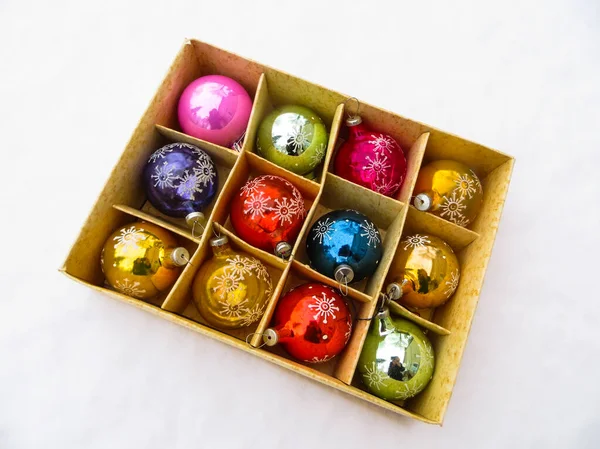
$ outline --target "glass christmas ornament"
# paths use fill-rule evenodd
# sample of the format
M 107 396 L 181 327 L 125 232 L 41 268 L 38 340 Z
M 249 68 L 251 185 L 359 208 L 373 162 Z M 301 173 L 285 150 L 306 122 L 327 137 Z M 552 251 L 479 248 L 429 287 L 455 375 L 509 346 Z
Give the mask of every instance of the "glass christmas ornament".
M 483 198 L 483 190 L 479 179 L 475 173 L 465 165 L 455 161 L 447 160 L 439 160 L 429 163 L 421 169 L 415 187 L 413 204 L 418 210 L 430 212 L 463 227 L 468 226 L 476 217 L 480 209 Z
M 163 291 L 167 290 L 174 284 L 184 265 L 189 261 L 189 253 L 185 248 L 177 246 L 177 242 L 171 233 L 153 224 L 142 222 L 128 224 L 119 228 L 106 240 L 101 253 L 101 267 L 107 282 L 110 286 L 124 294 L 135 298 L 146 299 L 151 299 Z
M 235 329 L 252 325 L 262 317 L 267 302 L 272 292 L 272 284 L 270 276 L 265 266 L 258 260 L 242 252 L 235 251 L 230 247 L 227 236 L 211 238 L 210 242 L 213 253 L 213 257 L 202 265 L 195 277 L 192 289 L 194 303 L 202 316 L 210 325 L 220 329 Z
M 311 266 L 319 272 L 336 280 L 341 284 L 359 281 L 373 274 L 382 257 L 383 250 L 381 236 L 378 229 L 370 219 L 358 211 L 346 209 L 332 211 L 320 217 L 312 226 L 307 236 L 306 243 L 307 253 Z
M 319 283 L 306 283 L 294 288 L 279 300 L 273 318 L 271 328 L 267 329 L 263 335 L 263 341 L 270 346 L 281 344 L 290 355 L 298 360 L 309 363 L 319 363 L 328 361 L 342 351 L 349 340 L 352 330 L 352 319 L 351 314 L 345 302 L 338 292 L 327 286 Z
M 457 258 L 452 249 L 446 242 L 436 236 L 421 234 L 413 234 L 405 237 L 400 243 L 398 248 L 394 267 L 388 275 L 387 293 L 393 299 L 406 306 L 420 309 L 437 307 L 445 303 L 454 293 L 459 283 L 460 275 L 460 268 Z
M 372 394 L 389 401 L 403 400 L 413 397 L 422 391 L 432 378 L 435 363 L 432 345 L 420 328 L 411 322 L 400 318 L 391 318 L 388 309 L 384 307 L 374 318 L 368 333 L 359 359 L 357 368 L 362 377 L 363 383 Z
M 218 188 L 218 176 L 215 165 L 207 153 L 196 146 L 185 143 L 173 143 L 161 147 L 150 156 L 145 167 L 143 177 L 145 190 L 149 201 L 160 212 L 171 217 L 184 218 L 191 228 L 197 220 L 204 220 L 204 215 L 200 212 L 213 200 Z
M 246 130 L 252 106 L 252 101 L 246 90 L 236 80 L 220 75 L 209 75 L 196 79 L 188 85 L 180 97 L 178 105 L 178 119 L 183 132 L 195 137 L 221 146 L 230 147 Z
M 234 197 L 231 205 L 230 216 L 232 225 L 236 233 L 245 241 L 254 246 L 263 250 L 275 253 L 279 257 L 287 258 L 291 255 L 292 247 L 301 229 L 306 213 L 303 199 L 298 189 L 285 179 L 277 176 L 263 175 L 254 178 L 246 183 Z
M 407 164 L 403 150 L 393 138 L 385 134 L 371 131 L 366 128 L 359 116 L 352 116 L 345 121 L 349 129 L 349 139 L 341 146 L 336 155 L 334 163 L 334 170 L 337 175 L 352 182 L 384 195 L 392 197 L 396 194 L 403 182 L 406 174 Z
M 326 152 L 328 137 L 327 129 L 321 118 L 313 111 L 305 107 L 296 105 L 288 105 L 276 109 L 264 118 L 259 127 L 257 141 L 257 152 L 263 157 L 277 165 L 300 175 L 304 175 L 314 170 L 322 161 Z

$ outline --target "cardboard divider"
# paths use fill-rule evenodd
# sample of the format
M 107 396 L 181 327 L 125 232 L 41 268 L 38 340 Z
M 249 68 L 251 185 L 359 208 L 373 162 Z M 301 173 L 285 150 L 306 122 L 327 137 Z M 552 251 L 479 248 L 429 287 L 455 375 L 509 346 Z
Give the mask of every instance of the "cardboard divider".
M 212 250 L 210 244 L 210 238 L 205 238 L 196 255 L 195 255 L 174 287 L 172 294 L 168 296 L 162 305 L 163 309 L 176 313 L 210 328 L 211 327 L 200 314 L 193 300 L 192 286 L 196 275 L 203 264 L 208 262 L 212 257 Z M 287 267 L 286 263 L 271 254 L 266 257 L 259 251 L 244 242 L 226 229 L 213 222 L 214 233 L 227 236 L 232 249 L 245 253 L 260 260 L 266 267 L 270 275 L 274 291 L 272 298 L 276 293 L 280 283 L 283 284 L 285 280 L 283 273 Z M 237 329 L 223 329 L 215 328 L 215 330 L 245 341 L 248 336 L 255 333 L 261 321 L 257 321 L 250 326 Z M 212 233 L 213 229 L 208 229 Z
M 406 155 L 407 161 L 407 170 L 405 179 L 396 197 L 400 201 L 406 204 L 410 204 L 412 194 L 424 156 L 429 138 L 430 133 L 422 133 L 419 137 L 412 146 L 411 146 Z
M 230 206 L 234 197 L 248 180 L 261 175 L 270 175 L 282 177 L 294 185 L 301 193 L 307 213 L 303 227 L 305 229 L 306 222 L 314 213 L 320 192 L 319 185 L 307 179 L 297 175 L 267 161 L 256 154 L 244 151 L 240 158 L 239 165 L 230 177 L 231 181 L 221 195 L 218 203 L 215 207 L 216 212 L 213 218 L 215 222 L 220 224 L 231 233 L 236 233 L 229 218 L 230 212 Z M 296 254 L 295 253 L 301 240 L 299 236 L 293 244 L 292 254 Z M 262 250 L 254 249 L 263 253 L 264 257 L 274 255 Z
M 114 209 L 119 215 L 118 223 L 104 238 L 104 243 L 118 227 L 128 224 L 133 224 L 141 222 L 146 222 L 154 224 L 170 232 L 176 240 L 178 246 L 182 246 L 188 250 L 192 260 L 198 248 L 198 242 L 189 235 L 179 232 L 175 232 L 159 220 L 154 219 L 154 217 L 147 217 L 142 213 L 134 209 L 119 205 L 115 205 Z M 173 289 L 175 284 L 168 289 L 161 292 L 154 298 L 144 299 L 130 298 L 136 301 L 146 302 L 159 307 Z M 103 273 L 101 277 L 94 282 L 89 282 L 103 289 L 113 292 L 120 297 L 129 297 L 115 290 L 106 282 Z M 96 266 L 101 273 L 100 262 L 101 247 L 97 255 L 87 262 Z M 185 267 L 177 278 L 179 279 L 185 269 Z M 83 282 L 88 280 L 81 279 Z
M 449 330 L 450 334 L 442 338 L 432 338 L 432 342 L 436 340 L 436 374 L 426 389 L 408 403 L 408 408 L 429 419 L 438 421 L 442 420 L 457 377 L 458 371 L 477 304 L 494 241 L 493 234 L 486 233 L 491 223 L 498 224 L 506 196 L 514 161 L 510 160 L 494 170 L 482 181 L 484 194 L 483 205 L 473 231 L 480 233 L 480 237 L 457 253 L 461 269 L 461 280 L 453 297 L 445 304 L 436 309 L 434 317 L 436 323 Z
M 478 234 L 474 232 L 431 214 L 420 212 L 412 206 L 409 206 L 407 215 L 403 230 L 401 239 L 412 234 L 421 234 L 432 235 L 440 238 L 450 245 L 458 258 L 461 251 L 478 238 Z M 390 307 L 395 313 L 413 321 L 423 327 L 441 335 L 446 335 L 451 332 L 436 322 L 435 315 L 435 309 L 418 309 L 408 308 L 399 303 L 391 302 Z M 398 249 L 388 271 L 385 284 L 381 290 L 385 292 L 385 286 L 397 276 L 402 268 L 398 263 Z M 452 301 L 451 297 L 448 301 Z
M 285 283 L 280 296 L 273 296 L 273 300 L 271 306 L 265 316 L 266 326 L 259 332 L 262 334 L 272 320 L 272 316 L 277 306 L 279 300 L 292 289 L 302 284 L 315 282 L 320 283 L 320 279 L 312 277 L 312 273 L 301 269 L 302 265 L 297 263 L 292 262 L 289 266 Z M 276 345 L 272 347 L 265 346 L 261 348 L 261 351 L 269 352 L 294 361 L 300 365 L 311 370 L 318 371 L 332 377 L 337 365 L 341 363 L 347 351 L 345 351 L 328 361 L 323 363 L 308 363 L 296 361 L 293 357 L 289 355 L 281 345 Z M 361 304 L 356 302 L 350 297 L 346 295 L 345 299 L 352 317 L 355 317 L 357 308 Z M 259 335 L 258 343 L 260 344 L 261 340 Z M 353 331 L 354 329 L 354 320 L 353 322 Z
M 333 210 L 342 209 L 354 209 L 366 215 L 376 225 L 380 232 L 384 246 L 383 257 L 374 275 L 357 283 L 350 284 L 348 290 L 351 297 L 361 300 L 360 292 L 365 294 L 372 299 L 377 292 L 377 286 L 381 283 L 391 256 L 394 252 L 397 241 L 397 235 L 386 236 L 389 228 L 395 229 L 401 225 L 401 220 L 397 219 L 404 206 L 402 203 L 369 190 L 336 176 L 328 173 L 317 208 L 311 219 L 307 230 L 323 215 Z M 294 259 L 310 268 L 310 263 L 306 251 L 307 232 L 302 236 L 302 242 L 299 246 Z
M 114 208 L 129 215 L 139 218 L 141 220 L 155 224 L 164 228 L 175 234 L 179 235 L 200 244 L 200 236 L 193 236 L 191 231 L 178 226 L 173 225 L 171 222 L 163 220 L 154 215 L 145 212 L 125 205 L 118 204 L 113 206 Z
M 344 105 L 332 99 L 322 102 L 322 95 L 308 96 L 303 92 L 300 96 L 295 89 L 290 89 L 288 85 L 301 84 L 303 89 L 312 90 L 311 83 L 294 78 L 282 77 L 275 73 L 269 71 L 265 75 L 265 80 L 261 83 L 257 98 L 257 111 L 262 108 L 262 114 L 256 114 L 256 120 L 251 121 L 249 128 L 250 139 L 246 142 L 245 150 L 256 154 L 256 139 L 259 126 L 266 115 L 278 106 L 291 105 L 300 105 L 313 109 L 325 123 L 329 134 L 326 153 L 322 163 L 315 168 L 315 181 L 321 184 L 324 180 L 326 171 L 323 167 L 327 167 L 331 158 L 343 120 Z

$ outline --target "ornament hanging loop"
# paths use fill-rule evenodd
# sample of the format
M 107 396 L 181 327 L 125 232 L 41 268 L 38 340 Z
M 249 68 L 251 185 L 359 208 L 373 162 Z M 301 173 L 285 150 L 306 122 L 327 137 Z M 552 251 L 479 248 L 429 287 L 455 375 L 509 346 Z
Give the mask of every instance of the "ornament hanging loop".
M 259 349 L 266 345 L 267 343 L 268 342 L 264 341 L 264 334 L 263 334 L 259 332 L 252 332 L 246 336 L 245 341 L 247 345 L 254 349 Z M 259 335 L 263 336 L 263 343 L 258 346 L 253 346 L 249 340 L 250 340 L 253 335 Z
M 354 126 L 359 124 L 363 122 L 359 114 L 360 112 L 360 104 L 359 100 L 355 97 L 348 97 L 343 103 L 345 110 L 348 103 L 353 100 L 356 102 L 356 112 L 352 115 L 348 110 L 347 115 L 346 124 L 349 126 Z

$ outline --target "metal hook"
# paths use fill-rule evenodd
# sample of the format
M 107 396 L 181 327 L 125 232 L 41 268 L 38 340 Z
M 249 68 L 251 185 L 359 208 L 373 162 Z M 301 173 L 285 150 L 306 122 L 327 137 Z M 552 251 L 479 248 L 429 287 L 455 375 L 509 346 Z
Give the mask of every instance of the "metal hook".
M 340 292 L 343 296 L 347 296 L 348 294 L 349 289 L 348 284 L 348 279 L 346 275 L 344 274 L 342 278 L 342 282 L 339 283 L 339 288 Z
M 197 218 L 196 220 L 194 220 L 192 225 L 192 229 L 191 234 L 192 232 L 192 237 L 196 239 L 196 238 L 200 238 L 205 230 L 205 228 L 200 222 Z M 195 234 L 196 227 L 197 225 L 201 227 L 202 231 L 203 232 L 198 235 Z
M 350 117 L 359 116 L 360 108 L 360 104 L 359 100 L 355 97 L 348 97 L 343 103 L 344 107 L 346 107 L 346 105 L 349 101 L 353 100 L 356 101 L 357 106 L 356 110 L 356 114 L 352 115 L 348 112 L 348 117 Z

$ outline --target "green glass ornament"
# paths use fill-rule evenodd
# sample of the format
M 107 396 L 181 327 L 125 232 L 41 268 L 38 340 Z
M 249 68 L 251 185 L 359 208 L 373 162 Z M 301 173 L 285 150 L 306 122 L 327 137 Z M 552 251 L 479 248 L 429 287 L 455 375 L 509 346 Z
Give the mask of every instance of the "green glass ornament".
M 308 108 L 296 105 L 288 105 L 276 109 L 264 118 L 259 127 L 257 141 L 257 151 L 261 156 L 277 165 L 300 175 L 305 175 L 315 169 L 323 160 L 327 149 L 328 135 L 325 125 L 321 119 L 315 112 Z
M 364 384 L 371 393 L 383 399 L 392 401 L 403 400 L 413 397 L 422 391 L 427 385 L 432 377 L 434 369 L 434 353 L 431 343 L 418 326 L 409 321 L 395 317 L 391 319 L 388 308 L 385 308 L 374 317 L 358 363 L 358 368 Z

